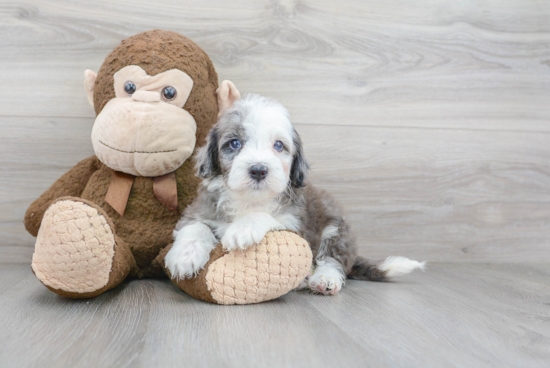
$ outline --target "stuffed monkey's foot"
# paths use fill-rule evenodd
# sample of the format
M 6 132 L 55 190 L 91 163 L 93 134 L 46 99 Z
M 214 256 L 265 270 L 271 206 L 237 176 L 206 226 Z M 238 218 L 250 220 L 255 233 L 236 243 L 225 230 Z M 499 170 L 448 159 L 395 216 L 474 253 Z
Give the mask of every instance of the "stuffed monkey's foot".
M 131 268 L 135 265 L 135 261 L 127 246 L 115 235 L 113 223 L 102 209 L 93 203 L 78 198 L 64 197 L 53 203 L 46 211 L 39 230 L 32 262 L 32 269 L 39 280 L 51 290 L 61 295 L 73 298 L 86 298 L 95 296 L 118 285 L 128 274 Z

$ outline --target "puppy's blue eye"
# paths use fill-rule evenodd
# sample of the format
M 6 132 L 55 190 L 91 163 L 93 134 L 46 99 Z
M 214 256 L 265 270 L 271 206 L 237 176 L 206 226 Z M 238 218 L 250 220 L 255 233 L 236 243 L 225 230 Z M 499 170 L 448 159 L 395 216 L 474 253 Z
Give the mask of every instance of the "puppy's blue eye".
M 136 87 L 134 83 L 130 81 L 127 81 L 124 86 L 125 92 L 131 95 L 136 91 Z
M 283 146 L 284 147 L 282 142 L 280 141 L 276 141 L 274 145 L 275 150 L 279 151 L 279 152 L 283 150 Z
M 240 140 L 236 139 L 235 139 L 231 141 L 230 144 L 231 149 L 236 150 L 240 148 L 241 147 L 241 143 Z

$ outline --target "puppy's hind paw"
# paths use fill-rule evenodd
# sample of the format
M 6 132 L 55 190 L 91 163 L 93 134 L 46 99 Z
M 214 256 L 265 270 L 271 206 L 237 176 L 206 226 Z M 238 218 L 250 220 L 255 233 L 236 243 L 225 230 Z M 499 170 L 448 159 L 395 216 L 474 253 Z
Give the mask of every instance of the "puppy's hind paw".
M 342 288 L 344 283 L 342 275 L 338 272 L 333 270 L 328 270 L 328 272 L 317 272 L 309 278 L 308 283 L 309 288 L 313 293 L 325 295 L 336 295 Z

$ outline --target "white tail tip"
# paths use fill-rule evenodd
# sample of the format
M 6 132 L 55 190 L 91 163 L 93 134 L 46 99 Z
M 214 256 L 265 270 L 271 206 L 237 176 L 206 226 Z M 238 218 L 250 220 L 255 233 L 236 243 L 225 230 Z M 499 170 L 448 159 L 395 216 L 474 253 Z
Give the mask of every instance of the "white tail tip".
M 379 269 L 386 272 L 386 277 L 393 277 L 405 275 L 417 269 L 424 271 L 425 269 L 426 262 L 420 262 L 403 257 L 399 256 L 389 256 L 383 263 L 378 266 Z

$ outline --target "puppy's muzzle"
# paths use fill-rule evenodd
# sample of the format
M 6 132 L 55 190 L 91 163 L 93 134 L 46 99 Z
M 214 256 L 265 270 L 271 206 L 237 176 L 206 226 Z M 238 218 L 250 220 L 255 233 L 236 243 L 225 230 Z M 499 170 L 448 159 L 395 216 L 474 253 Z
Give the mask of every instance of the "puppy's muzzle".
M 264 165 L 254 165 L 249 168 L 249 173 L 250 177 L 258 182 L 262 181 L 266 177 L 268 173 L 268 168 Z

